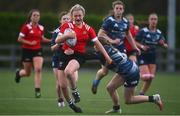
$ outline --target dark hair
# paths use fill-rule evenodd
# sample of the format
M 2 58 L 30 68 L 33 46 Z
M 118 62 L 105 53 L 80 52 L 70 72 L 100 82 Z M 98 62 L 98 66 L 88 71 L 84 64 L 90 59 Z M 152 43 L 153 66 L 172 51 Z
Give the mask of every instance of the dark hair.
M 61 12 L 60 12 L 58 17 L 59 19 L 59 21 L 62 17 L 63 16 L 69 13 L 67 11 L 63 11 Z
M 41 12 L 37 9 L 31 9 L 28 14 L 27 17 L 25 24 L 26 22 L 26 24 L 30 22 L 31 21 L 31 17 L 33 13 L 34 12 L 39 12 L 39 13 Z

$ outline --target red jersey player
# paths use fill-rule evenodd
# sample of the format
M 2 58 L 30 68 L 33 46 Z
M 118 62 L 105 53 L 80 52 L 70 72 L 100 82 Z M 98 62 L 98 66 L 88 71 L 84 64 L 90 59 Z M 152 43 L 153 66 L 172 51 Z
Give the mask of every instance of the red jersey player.
M 37 98 L 41 97 L 40 88 L 41 84 L 42 66 L 43 62 L 42 51 L 41 42 L 49 42 L 51 41 L 44 37 L 44 27 L 38 23 L 40 19 L 40 11 L 36 9 L 32 9 L 29 13 L 27 20 L 27 21 L 22 27 L 18 38 L 18 42 L 22 43 L 22 57 L 23 69 L 17 69 L 15 78 L 15 82 L 18 83 L 19 83 L 21 78 L 26 76 L 30 76 L 32 68 L 33 67 L 34 67 L 35 77 L 35 97 Z
M 74 102 L 79 102 L 80 100 L 80 96 L 78 90 L 77 92 L 76 80 L 74 76 L 74 73 L 79 70 L 80 66 L 85 62 L 85 52 L 86 52 L 85 48 L 88 41 L 91 40 L 93 41 L 95 45 L 104 56 L 108 63 L 111 63 L 112 61 L 108 54 L 106 52 L 102 45 L 99 41 L 96 36 L 96 34 L 93 28 L 85 23 L 83 20 L 83 19 L 85 15 L 85 10 L 81 5 L 77 4 L 71 8 L 70 13 L 72 21 L 71 23 L 66 23 L 61 27 L 60 32 L 65 34 L 63 34 L 58 36 L 56 40 L 56 43 L 60 43 L 65 41 L 68 39 L 76 38 L 77 40 L 77 42 L 75 46 L 71 47 L 66 44 L 66 41 L 65 44 L 63 46 L 64 55 L 63 53 L 60 57 L 60 64 L 59 68 L 61 73 L 60 83 L 65 98 L 68 103 L 70 108 L 75 112 L 80 113 L 78 112 L 82 112 L 81 108 L 77 107 Z M 73 93 L 72 94 L 74 98 L 74 100 L 71 99 L 69 95 L 69 93 L 67 80 L 67 78 L 70 83 L 71 87 Z M 64 33 L 65 30 L 69 28 L 70 28 L 74 31 L 67 32 L 69 33 Z
M 134 25 L 134 16 L 131 14 L 127 14 L 129 15 L 126 15 L 127 20 L 128 19 L 130 26 L 130 31 L 132 35 L 132 36 L 134 39 L 139 30 L 139 27 L 136 25 Z M 130 60 L 131 58 L 131 60 L 136 62 L 137 61 L 136 56 L 136 50 L 134 50 L 126 38 L 124 42 L 126 50 L 126 51 L 129 58 Z

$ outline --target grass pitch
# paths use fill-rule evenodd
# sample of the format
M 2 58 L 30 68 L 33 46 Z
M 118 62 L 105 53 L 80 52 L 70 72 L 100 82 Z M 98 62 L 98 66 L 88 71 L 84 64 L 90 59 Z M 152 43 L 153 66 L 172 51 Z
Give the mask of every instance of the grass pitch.
M 43 71 L 42 88 L 42 97 L 38 99 L 34 97 L 34 81 L 33 74 L 28 78 L 23 78 L 19 84 L 14 83 L 14 78 L 15 72 L 9 71 L 0 71 L 0 115 L 78 115 L 72 111 L 68 106 L 61 108 L 57 107 L 57 101 L 55 87 L 55 78 L 51 69 Z M 160 94 L 164 103 L 164 109 L 161 113 L 157 107 L 157 106 L 152 103 L 147 103 L 132 105 L 125 105 L 123 95 L 123 86 L 118 90 L 120 97 L 121 106 L 123 115 L 179 115 L 180 113 L 179 106 L 180 108 L 180 77 L 178 73 L 169 74 L 167 73 L 157 73 L 156 78 L 154 79 L 151 87 L 147 94 L 147 95 L 151 95 L 156 93 Z M 81 102 L 77 104 L 83 109 L 83 113 L 79 115 L 104 115 L 106 110 L 112 109 L 112 103 L 110 98 L 105 88 L 106 85 L 113 75 L 113 73 L 111 73 L 102 80 L 99 87 L 98 92 L 95 96 L 91 92 L 91 85 L 96 73 L 96 70 L 88 70 L 80 69 L 79 76 L 78 87 L 81 97 Z M 137 88 L 136 92 L 138 93 L 141 85 L 141 81 Z

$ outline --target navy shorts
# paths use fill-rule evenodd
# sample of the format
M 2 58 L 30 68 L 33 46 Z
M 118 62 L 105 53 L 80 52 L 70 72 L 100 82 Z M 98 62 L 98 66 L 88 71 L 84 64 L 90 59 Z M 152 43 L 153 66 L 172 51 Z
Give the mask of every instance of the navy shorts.
M 52 68 L 58 68 L 59 66 L 59 61 L 61 60 L 59 60 L 61 55 L 63 54 L 63 51 L 61 47 L 57 50 L 55 51 L 54 52 L 52 59 Z
M 39 56 L 39 57 L 43 57 L 42 49 L 32 50 L 34 49 L 27 49 L 23 48 L 22 51 L 22 60 L 20 61 L 27 62 L 32 62 L 33 58 Z
M 127 55 L 128 57 L 134 55 L 132 56 L 137 56 L 137 52 L 134 50 L 130 51 L 127 51 Z
M 52 59 L 52 68 L 58 68 L 59 66 L 59 56 L 53 56 Z
M 131 69 L 128 73 L 124 75 L 123 74 L 119 74 L 124 78 L 125 83 L 124 81 L 124 87 L 134 87 L 138 85 L 140 77 L 140 72 L 138 67 L 137 66 L 137 65 Z
M 143 53 L 139 56 L 137 56 L 139 66 L 140 65 L 145 65 L 152 64 L 156 64 L 156 54 L 154 53 Z

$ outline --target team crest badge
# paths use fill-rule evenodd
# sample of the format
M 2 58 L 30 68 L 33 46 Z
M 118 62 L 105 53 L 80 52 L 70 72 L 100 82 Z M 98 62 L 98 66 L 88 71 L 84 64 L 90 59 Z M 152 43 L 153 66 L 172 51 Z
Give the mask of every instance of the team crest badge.
M 87 32 L 85 31 L 83 31 L 83 34 L 87 34 Z

